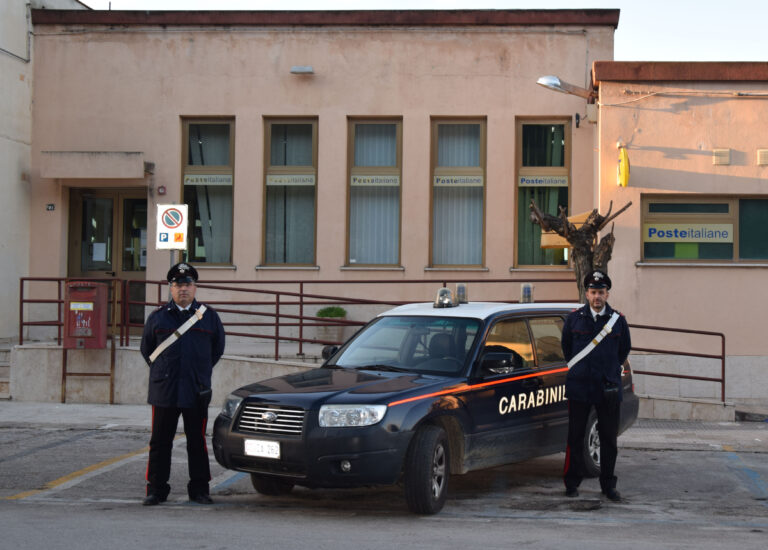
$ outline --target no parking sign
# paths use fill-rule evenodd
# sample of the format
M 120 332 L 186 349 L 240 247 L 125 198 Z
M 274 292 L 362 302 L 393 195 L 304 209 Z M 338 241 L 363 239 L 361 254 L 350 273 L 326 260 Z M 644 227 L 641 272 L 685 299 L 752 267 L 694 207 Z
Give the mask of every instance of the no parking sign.
M 177 205 L 158 205 L 157 216 L 157 230 L 156 249 L 178 249 L 185 250 L 187 246 L 187 222 L 188 206 L 185 204 Z

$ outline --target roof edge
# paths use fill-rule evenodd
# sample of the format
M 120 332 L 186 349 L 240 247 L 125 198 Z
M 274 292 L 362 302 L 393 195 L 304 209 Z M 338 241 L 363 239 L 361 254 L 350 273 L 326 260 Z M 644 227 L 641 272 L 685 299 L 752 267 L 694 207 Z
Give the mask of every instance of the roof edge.
M 768 81 L 768 62 L 662 62 L 640 61 L 594 61 L 593 66 L 593 83 L 597 86 L 600 82 L 613 81 L 631 82 L 639 81 Z
M 310 26 L 437 26 L 460 25 L 490 26 L 497 25 L 523 25 L 610 26 L 615 29 L 618 25 L 620 10 L 614 9 L 526 10 L 359 10 L 337 11 L 181 11 L 63 10 L 33 9 L 32 22 L 36 25 L 136 25 L 197 26 L 201 25 Z

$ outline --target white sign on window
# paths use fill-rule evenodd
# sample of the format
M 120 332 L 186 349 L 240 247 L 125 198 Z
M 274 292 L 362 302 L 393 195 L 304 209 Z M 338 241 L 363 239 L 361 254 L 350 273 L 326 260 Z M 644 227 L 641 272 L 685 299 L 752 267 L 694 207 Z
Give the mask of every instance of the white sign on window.
M 266 182 L 267 185 L 289 186 L 315 186 L 315 174 L 291 175 L 271 175 L 267 175 Z
M 568 176 L 520 176 L 518 180 L 518 187 L 568 187 Z
M 172 205 L 158 205 L 157 216 L 157 228 L 156 249 L 173 249 L 186 250 L 187 246 L 187 225 L 188 205 Z
M 222 174 L 216 175 L 185 175 L 183 184 L 192 186 L 196 185 L 219 186 L 232 186 L 232 182 L 233 180 L 232 175 Z
M 470 187 L 482 187 L 484 183 L 484 177 L 481 175 L 460 176 L 456 175 L 449 175 L 447 176 L 434 176 L 433 182 L 434 186 Z
M 691 243 L 695 242 L 702 243 L 733 243 L 733 224 L 686 223 L 645 223 L 644 228 L 643 242 Z
M 351 178 L 351 186 L 400 186 L 400 175 L 353 175 Z

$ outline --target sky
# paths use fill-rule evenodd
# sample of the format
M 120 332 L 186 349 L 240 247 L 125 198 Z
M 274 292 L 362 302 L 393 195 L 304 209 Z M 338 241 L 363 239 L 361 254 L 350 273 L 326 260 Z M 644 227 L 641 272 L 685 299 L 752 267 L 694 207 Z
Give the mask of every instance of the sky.
M 729 0 L 722 2 L 711 0 L 635 0 L 631 1 L 573 0 L 569 1 L 545 0 L 325 0 L 79 0 L 94 9 L 126 10 L 350 10 L 373 9 L 571 9 L 596 8 L 621 10 L 619 24 L 614 40 L 614 59 L 620 61 L 768 61 L 768 0 Z

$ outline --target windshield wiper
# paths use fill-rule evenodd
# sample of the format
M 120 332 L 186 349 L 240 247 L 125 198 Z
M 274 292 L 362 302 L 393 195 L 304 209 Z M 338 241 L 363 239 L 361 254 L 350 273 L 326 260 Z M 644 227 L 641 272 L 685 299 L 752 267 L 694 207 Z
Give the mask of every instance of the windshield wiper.
M 372 364 L 370 365 L 365 365 L 354 367 L 352 367 L 356 370 L 373 370 L 391 372 L 410 372 L 409 369 L 404 368 L 386 364 Z

